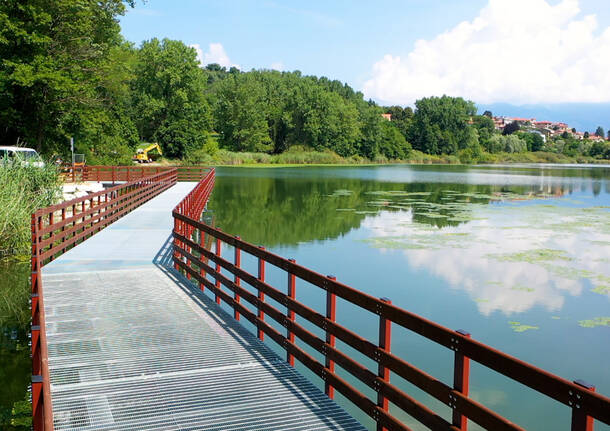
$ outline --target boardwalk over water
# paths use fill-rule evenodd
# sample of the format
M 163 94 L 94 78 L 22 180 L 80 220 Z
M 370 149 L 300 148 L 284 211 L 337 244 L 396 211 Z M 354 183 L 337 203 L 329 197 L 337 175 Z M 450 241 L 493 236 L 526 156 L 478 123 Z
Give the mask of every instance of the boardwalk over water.
M 172 209 L 193 187 L 195 183 L 179 183 L 44 267 L 43 274 L 48 352 L 55 430 L 199 430 L 361 430 L 365 429 L 335 403 L 199 291 L 195 286 L 171 268 L 171 249 Z

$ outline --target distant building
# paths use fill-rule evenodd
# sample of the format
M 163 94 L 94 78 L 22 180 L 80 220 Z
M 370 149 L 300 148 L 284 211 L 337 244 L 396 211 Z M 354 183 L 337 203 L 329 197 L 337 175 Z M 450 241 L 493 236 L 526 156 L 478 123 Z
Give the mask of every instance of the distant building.
M 388 121 L 391 121 L 392 115 L 393 114 L 387 113 L 381 113 L 382 117 Z
M 536 121 L 532 124 L 536 127 L 539 128 L 551 128 L 553 124 L 551 121 Z

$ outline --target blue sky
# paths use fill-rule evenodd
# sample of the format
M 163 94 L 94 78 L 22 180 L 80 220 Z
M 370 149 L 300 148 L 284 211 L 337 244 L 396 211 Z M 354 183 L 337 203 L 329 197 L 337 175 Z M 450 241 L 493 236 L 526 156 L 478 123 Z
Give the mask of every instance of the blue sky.
M 378 0 L 374 1 L 344 0 L 299 2 L 287 0 L 230 0 L 149 0 L 144 4 L 140 3 L 121 20 L 124 37 L 137 44 L 152 37 L 177 39 L 199 47 L 202 59 L 220 59 L 228 65 L 235 64 L 243 70 L 254 68 L 272 68 L 294 70 L 344 81 L 379 102 L 408 105 L 421 96 L 446 94 L 465 97 L 484 104 L 503 102 L 514 104 L 597 103 L 610 102 L 610 0 Z
M 372 65 L 385 53 L 402 54 L 411 50 L 416 39 L 431 37 L 476 14 L 487 0 L 466 1 L 442 0 L 434 2 L 423 0 L 395 1 L 349 1 L 345 0 L 325 1 L 313 0 L 308 2 L 251 0 L 222 1 L 218 0 L 149 0 L 144 6 L 140 3 L 122 19 L 123 34 L 129 40 L 137 43 L 153 37 L 179 39 L 188 44 L 198 44 L 204 48 L 211 43 L 221 43 L 232 61 L 247 70 L 254 68 L 269 68 L 275 63 L 282 63 L 287 70 L 297 69 L 307 74 L 323 75 L 345 81 L 356 87 L 361 87 L 370 73 Z

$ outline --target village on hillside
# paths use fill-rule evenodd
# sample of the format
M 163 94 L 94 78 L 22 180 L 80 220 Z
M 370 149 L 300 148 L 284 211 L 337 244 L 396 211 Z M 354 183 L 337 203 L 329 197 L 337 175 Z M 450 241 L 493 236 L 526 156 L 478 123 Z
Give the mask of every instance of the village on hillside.
M 599 136 L 593 133 L 585 132 L 579 132 L 574 128 L 570 128 L 568 123 L 548 121 L 538 121 L 534 118 L 525 118 L 501 116 L 494 116 L 492 117 L 496 130 L 503 130 L 508 125 L 516 122 L 519 126 L 521 130 L 530 132 L 540 134 L 545 142 L 547 138 L 554 137 L 558 137 L 566 133 L 579 140 L 588 139 L 594 142 L 601 142 L 609 139 L 603 136 Z

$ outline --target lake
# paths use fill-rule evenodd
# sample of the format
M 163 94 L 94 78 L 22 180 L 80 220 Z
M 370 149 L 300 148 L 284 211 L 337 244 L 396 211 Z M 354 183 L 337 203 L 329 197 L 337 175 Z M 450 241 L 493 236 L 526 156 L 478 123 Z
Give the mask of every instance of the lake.
M 255 168 L 217 168 L 216 184 L 206 218 L 216 226 L 324 274 L 334 274 L 338 280 L 375 296 L 390 298 L 394 304 L 448 327 L 470 331 L 472 337 L 568 379 L 582 379 L 595 385 L 600 393 L 610 393 L 610 166 L 493 165 L 487 166 L 410 166 Z M 0 377 L 0 425 L 7 423 L 13 406 L 22 407 L 29 378 L 27 265 L 0 266 Z M 473 363 L 471 374 L 471 396 L 528 429 L 567 429 L 570 410 Z M 452 384 L 453 358 L 450 350 L 393 326 L 392 351 L 447 384 Z M 338 300 L 337 321 L 374 341 L 377 336 L 377 320 Z M 300 281 L 297 285 L 297 299 L 324 311 L 324 294 Z M 450 410 L 393 375 L 393 381 L 446 417 Z M 268 268 L 267 279 L 278 288 L 286 287 L 285 273 Z M 370 421 L 337 397 L 356 416 L 370 427 Z M 421 430 L 411 419 L 398 415 L 408 425 Z M 253 271 L 255 262 L 244 259 L 244 266 Z M 345 347 L 345 351 L 360 359 L 358 354 Z M 596 423 L 596 430 L 610 429 Z
M 218 168 L 216 185 L 209 206 L 216 226 L 324 274 L 334 274 L 338 280 L 373 295 L 390 298 L 394 304 L 453 329 L 466 329 L 476 339 L 568 379 L 582 379 L 595 385 L 600 393 L 610 393 L 610 168 L 582 166 L 417 166 L 257 168 Z M 560 424 L 569 423 L 570 410 L 496 374 L 472 363 L 471 394 L 477 400 L 529 429 L 567 429 Z M 392 351 L 444 382 L 452 384 L 453 358 L 451 351 L 394 326 Z M 337 313 L 339 322 L 376 341 L 378 320 L 339 302 Z M 325 296 L 315 288 L 297 284 L 297 298 L 323 312 Z M 403 387 L 447 417 L 449 410 L 405 382 Z M 267 270 L 267 279 L 280 288 L 285 288 L 285 275 Z M 407 417 L 402 417 L 406 424 L 421 429 Z M 367 420 L 356 411 L 350 410 L 362 420 Z

